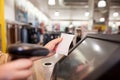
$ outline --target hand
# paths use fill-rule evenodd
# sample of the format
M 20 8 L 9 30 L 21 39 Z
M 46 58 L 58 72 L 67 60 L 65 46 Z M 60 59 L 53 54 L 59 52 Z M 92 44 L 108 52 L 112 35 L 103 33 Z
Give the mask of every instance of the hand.
M 30 69 L 32 66 L 32 61 L 27 59 L 21 59 L 11 62 L 5 64 L 0 66 L 0 80 L 24 80 L 25 79 L 26 80 L 32 73 Z
M 54 55 L 54 51 L 55 51 L 57 46 L 62 40 L 62 38 L 59 38 L 55 39 L 46 44 L 45 47 L 46 48 L 51 52 L 47 55 L 48 57 Z
M 46 44 L 44 47 L 48 49 L 50 52 L 47 56 L 37 57 L 32 57 L 31 60 L 33 61 L 38 60 L 42 58 L 49 57 L 53 55 L 54 55 L 54 51 L 55 51 L 57 46 L 62 40 L 62 38 L 58 38 L 56 39 L 55 39 Z

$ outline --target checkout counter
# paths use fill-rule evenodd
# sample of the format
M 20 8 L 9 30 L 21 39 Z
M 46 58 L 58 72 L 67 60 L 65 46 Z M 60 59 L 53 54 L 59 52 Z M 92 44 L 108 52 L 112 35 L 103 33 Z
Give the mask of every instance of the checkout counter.
M 34 80 L 112 80 L 120 80 L 120 35 L 117 35 L 96 34 L 92 35 L 89 35 L 78 43 L 75 47 L 70 50 L 68 56 L 56 56 L 57 54 L 45 60 L 45 58 L 42 63 L 41 60 L 35 63 L 34 67 L 35 75 L 33 75 Z M 12 53 L 11 55 L 16 58 L 16 54 L 20 56 L 18 58 L 22 57 L 26 57 L 27 58 L 33 56 L 44 56 L 48 54 L 49 52 L 45 49 L 35 45 L 34 46 L 23 44 L 25 45 L 19 44 L 21 45 L 14 45 L 10 48 L 9 52 Z M 24 49 L 25 46 L 29 47 L 26 49 L 21 52 L 21 49 L 18 54 L 18 50 L 16 53 L 17 48 L 19 50 L 19 46 L 20 47 L 23 48 L 21 47 L 22 45 Z M 54 63 L 51 65 L 50 61 Z M 26 54 L 24 54 L 25 52 L 26 51 L 27 51 Z M 28 53 L 31 52 L 31 54 Z M 48 66 L 50 67 L 45 67 Z M 44 55 L 43 53 L 44 51 Z M 36 54 L 33 54 L 34 53 Z M 41 53 L 43 54 L 40 54 Z
M 57 62 L 54 68 L 53 73 L 51 77 L 51 80 L 120 80 L 120 35 L 108 35 L 98 34 L 96 35 L 89 35 L 77 44 L 74 48 L 69 51 L 69 55 L 64 57 Z

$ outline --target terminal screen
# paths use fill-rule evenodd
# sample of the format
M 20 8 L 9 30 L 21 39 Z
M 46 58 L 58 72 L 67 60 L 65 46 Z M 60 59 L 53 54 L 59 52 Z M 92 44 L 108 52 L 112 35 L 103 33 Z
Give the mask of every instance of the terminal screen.
M 69 55 L 58 63 L 57 72 L 56 76 L 57 80 L 80 80 L 85 77 L 85 76 L 91 72 L 96 68 L 100 66 L 105 60 L 108 60 L 106 59 L 112 55 L 110 54 L 114 54 L 112 53 L 120 46 L 116 43 L 103 40 L 95 39 L 91 38 L 87 38 L 75 48 Z

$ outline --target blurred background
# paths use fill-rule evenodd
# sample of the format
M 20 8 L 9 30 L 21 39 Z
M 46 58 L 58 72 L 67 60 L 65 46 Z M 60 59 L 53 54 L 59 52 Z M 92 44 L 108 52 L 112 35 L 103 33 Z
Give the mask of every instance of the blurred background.
M 75 35 L 75 37 L 71 45 L 71 46 L 75 46 L 74 45 L 88 34 L 118 34 L 119 32 L 120 18 L 120 0 L 1 0 L 0 4 L 3 4 L 1 8 L 1 17 L 3 17 L 0 23 L 0 39 L 1 45 L 0 50 L 5 51 L 7 47 L 8 46 L 15 43 L 30 43 L 35 44 L 44 45 L 51 40 L 56 38 L 60 36 L 61 33 L 66 33 Z

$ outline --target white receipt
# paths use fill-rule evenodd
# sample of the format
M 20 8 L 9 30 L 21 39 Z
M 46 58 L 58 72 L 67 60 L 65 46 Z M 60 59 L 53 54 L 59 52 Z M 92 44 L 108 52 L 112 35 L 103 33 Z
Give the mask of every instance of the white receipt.
M 61 36 L 63 39 L 59 44 L 56 50 L 57 55 L 58 54 L 62 54 L 67 56 L 68 55 L 69 47 L 74 37 L 74 35 L 62 33 Z

